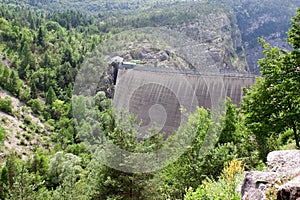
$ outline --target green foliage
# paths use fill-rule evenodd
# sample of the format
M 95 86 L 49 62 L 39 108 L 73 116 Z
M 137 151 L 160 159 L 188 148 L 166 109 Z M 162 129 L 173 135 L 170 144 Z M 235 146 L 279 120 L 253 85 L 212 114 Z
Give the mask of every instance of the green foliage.
M 239 200 L 240 198 L 240 194 L 236 192 L 236 188 L 238 185 L 242 180 L 243 173 L 243 169 L 241 165 L 241 162 L 235 159 L 227 164 L 218 180 L 216 181 L 212 179 L 208 178 L 205 179 L 202 184 L 197 188 L 195 192 L 190 188 L 184 198 L 186 200 L 192 200 L 196 199 L 207 200 L 224 200 L 222 199 L 231 200 Z
M 7 96 L 3 97 L 5 98 L 0 98 L 0 111 L 10 114 L 12 114 L 13 109 L 12 102 L 11 98 Z
M 56 156 L 50 160 L 49 169 L 49 185 L 50 183 L 52 187 L 55 187 L 63 183 L 65 180 L 74 181 L 78 178 L 82 170 L 80 163 L 81 163 L 81 158 L 75 155 L 71 154 L 65 154 L 62 152 L 58 152 L 54 155 Z
M 44 102 L 42 100 L 38 99 L 32 99 L 27 102 L 30 106 L 33 112 L 37 114 L 42 114 L 44 109 Z
M 195 134 L 193 142 L 190 148 L 175 162 L 164 169 L 161 175 L 164 182 L 165 183 L 163 188 L 164 194 L 169 194 L 164 198 L 178 199 L 182 199 L 186 191 L 189 187 L 197 188 L 206 177 L 216 178 L 224 166 L 226 162 L 233 159 L 235 154 L 237 154 L 237 150 L 233 143 L 220 144 L 202 155 L 199 155 L 200 151 L 202 147 L 205 136 L 209 133 L 211 135 L 215 134 L 217 140 L 217 132 L 219 131 L 220 127 L 216 124 L 211 123 L 208 111 L 202 108 L 198 108 L 195 114 L 191 115 L 185 128 L 179 133 L 186 135 L 193 133 Z M 207 132 L 210 126 L 213 131 Z M 218 142 L 211 141 L 213 144 Z
M 20 79 L 15 71 L 10 69 L 9 67 L 4 65 L 0 63 L 0 86 L 12 93 L 13 95 L 17 97 L 21 97 L 22 94 L 26 88 L 24 84 Z
M 0 144 L 2 144 L 3 143 L 5 139 L 7 134 L 4 128 L 0 125 Z
M 48 91 L 46 95 L 46 99 L 45 103 L 48 105 L 52 105 L 53 103 L 57 98 L 56 94 L 55 93 L 55 92 L 51 86 L 48 90 Z
M 297 15 L 292 18 L 291 21 L 291 25 L 292 25 L 288 32 L 288 41 L 289 43 L 294 49 L 299 51 L 300 49 L 300 8 L 298 8 L 297 11 Z
M 229 142 L 237 143 L 240 139 L 240 135 L 236 135 L 239 133 L 236 131 L 236 127 L 238 122 L 238 118 L 237 109 L 235 105 L 231 104 L 231 100 L 229 99 L 227 99 L 226 104 L 226 108 L 224 124 L 219 138 L 219 143 L 222 144 Z
M 299 149 L 299 118 L 300 120 L 299 111 L 299 100 L 298 96 L 299 92 L 299 83 L 300 79 L 299 72 L 299 52 L 296 50 L 289 52 L 284 51 L 277 48 L 273 48 L 262 40 L 260 40 L 265 49 L 264 53 L 265 57 L 259 61 L 263 78 L 257 79 L 257 82 L 250 90 L 246 90 L 246 96 L 243 101 L 243 108 L 246 118 L 245 118 L 247 127 L 256 135 L 257 142 L 259 143 L 261 156 L 265 157 L 268 152 L 277 148 L 273 138 L 277 139 L 279 134 L 284 132 L 289 129 L 293 129 L 294 138 Z

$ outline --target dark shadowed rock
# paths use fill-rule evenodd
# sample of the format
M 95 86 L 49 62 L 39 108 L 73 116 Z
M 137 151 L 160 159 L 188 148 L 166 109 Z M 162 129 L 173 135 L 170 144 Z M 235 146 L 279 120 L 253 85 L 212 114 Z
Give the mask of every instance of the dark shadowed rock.
M 299 200 L 300 198 L 300 176 L 297 176 L 297 177 L 281 186 L 280 187 L 278 191 L 277 198 L 277 200 Z
M 167 60 L 168 60 L 169 57 L 167 53 L 163 51 L 161 53 L 160 51 L 159 60 L 161 62 Z

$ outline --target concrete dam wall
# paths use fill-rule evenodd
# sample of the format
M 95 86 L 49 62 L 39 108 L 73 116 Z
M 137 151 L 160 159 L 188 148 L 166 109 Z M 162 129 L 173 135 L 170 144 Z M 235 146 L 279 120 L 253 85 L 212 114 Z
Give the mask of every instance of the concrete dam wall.
M 154 123 L 162 132 L 171 133 L 177 129 L 184 120 L 182 109 L 189 113 L 194 112 L 197 106 L 212 109 L 218 109 L 221 103 L 225 101 L 226 97 L 230 97 L 233 103 L 239 105 L 242 99 L 243 93 L 242 88 L 247 87 L 255 83 L 255 76 L 249 76 L 228 74 L 221 75 L 211 74 L 171 73 L 160 71 L 153 71 L 130 69 L 120 69 L 118 73 L 113 103 L 114 107 L 135 114 L 139 123 L 142 122 L 141 133 L 145 133 Z M 146 137 L 144 135 L 140 137 Z

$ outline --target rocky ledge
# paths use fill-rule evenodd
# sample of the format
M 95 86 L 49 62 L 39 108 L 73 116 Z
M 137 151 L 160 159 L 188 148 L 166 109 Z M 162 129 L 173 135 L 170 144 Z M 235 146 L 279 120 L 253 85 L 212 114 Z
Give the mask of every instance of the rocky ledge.
M 269 153 L 267 158 L 268 168 L 266 172 L 255 171 L 245 172 L 243 180 L 241 184 L 241 200 L 265 200 L 269 199 L 286 200 L 300 200 L 300 150 L 288 150 L 286 151 L 276 151 Z

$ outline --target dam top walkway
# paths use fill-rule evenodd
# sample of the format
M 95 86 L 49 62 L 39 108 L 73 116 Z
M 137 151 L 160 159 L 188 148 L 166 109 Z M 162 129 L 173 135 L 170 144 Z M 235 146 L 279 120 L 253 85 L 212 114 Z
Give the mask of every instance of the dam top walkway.
M 207 71 L 205 72 L 194 69 L 178 69 L 172 68 L 154 67 L 142 65 L 137 65 L 133 63 L 131 64 L 120 64 L 118 68 L 121 69 L 130 69 L 140 71 L 146 71 L 162 73 L 170 73 L 179 74 L 194 75 L 198 75 L 217 76 L 235 77 L 248 78 L 254 78 L 259 77 L 259 75 L 248 73 L 228 72 L 211 72 Z

